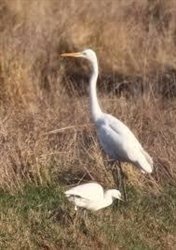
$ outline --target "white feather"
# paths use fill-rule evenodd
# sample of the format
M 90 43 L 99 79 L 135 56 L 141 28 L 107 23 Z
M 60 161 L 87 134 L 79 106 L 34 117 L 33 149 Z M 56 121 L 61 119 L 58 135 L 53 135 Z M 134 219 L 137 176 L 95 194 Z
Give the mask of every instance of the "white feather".
M 69 200 L 70 201 L 75 204 L 75 208 L 77 211 L 77 207 L 82 207 L 91 210 L 96 211 L 100 209 L 104 208 L 112 204 L 113 200 L 116 199 L 120 199 L 121 201 L 121 194 L 118 190 L 114 189 L 110 189 L 106 191 L 104 191 L 104 190 L 100 184 L 96 183 L 86 183 L 88 184 L 84 184 L 71 188 L 72 189 L 66 191 L 65 194 L 66 196 Z

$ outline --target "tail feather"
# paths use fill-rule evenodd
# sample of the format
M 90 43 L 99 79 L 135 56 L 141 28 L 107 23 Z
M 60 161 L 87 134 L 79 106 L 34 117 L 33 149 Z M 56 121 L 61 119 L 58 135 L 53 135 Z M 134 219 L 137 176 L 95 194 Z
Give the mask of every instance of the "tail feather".
M 146 159 L 153 168 L 153 160 L 151 156 L 143 149 L 143 153 Z
M 143 149 L 142 150 L 142 154 L 140 158 L 137 163 L 137 164 L 143 171 L 148 173 L 152 173 L 153 169 L 153 161 L 149 154 Z

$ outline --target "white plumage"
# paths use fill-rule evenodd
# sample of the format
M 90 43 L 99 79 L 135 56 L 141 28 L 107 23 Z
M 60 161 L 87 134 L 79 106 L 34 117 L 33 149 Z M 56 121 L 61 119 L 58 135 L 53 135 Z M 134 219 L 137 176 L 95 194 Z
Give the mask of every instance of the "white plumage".
M 111 205 L 114 199 L 120 199 L 121 201 L 121 194 L 119 190 L 115 189 L 110 189 L 106 191 L 105 192 L 103 188 L 100 184 L 96 183 L 87 183 L 85 184 L 79 185 L 70 189 L 65 192 L 66 197 L 72 202 L 75 204 L 75 210 L 77 210 L 77 207 L 81 207 L 90 210 L 96 211 Z
M 120 162 L 130 162 L 137 166 L 138 167 L 143 171 L 149 173 L 151 173 L 153 169 L 153 162 L 151 158 L 148 154 L 142 147 L 138 140 L 125 124 L 124 125 L 121 121 L 110 115 L 105 113 L 102 113 L 102 117 L 98 119 L 99 120 L 95 122 L 97 129 L 98 135 L 100 142 L 101 145 L 106 153 L 108 154 L 111 159 L 117 160 Z
M 98 135 L 99 140 L 102 147 L 112 160 L 116 160 L 120 162 L 128 162 L 132 163 L 139 168 L 144 172 L 151 173 L 153 170 L 153 160 L 149 155 L 143 148 L 135 136 L 125 124 L 116 118 L 109 114 L 102 112 L 102 111 L 98 102 L 97 94 L 96 90 L 96 86 L 98 75 L 98 63 L 96 55 L 94 51 L 90 49 L 87 49 L 82 52 L 72 53 L 66 53 L 61 55 L 63 56 L 82 57 L 87 59 L 91 63 L 93 71 L 90 80 L 90 97 L 91 111 L 93 119 L 95 123 Z

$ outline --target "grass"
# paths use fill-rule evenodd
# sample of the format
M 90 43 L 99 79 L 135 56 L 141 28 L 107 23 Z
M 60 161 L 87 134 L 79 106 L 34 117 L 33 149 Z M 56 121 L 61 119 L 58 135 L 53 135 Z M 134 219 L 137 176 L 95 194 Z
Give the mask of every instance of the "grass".
M 63 188 L 60 189 L 56 182 L 54 185 L 42 186 L 28 185 L 24 187 L 23 192 L 20 192 L 15 195 L 1 191 L 0 205 L 1 213 L 1 222 L 0 243 L 1 249 L 88 249 L 95 246 L 99 249 L 107 249 L 108 245 L 114 249 L 118 248 L 121 249 L 174 249 L 176 245 L 175 237 L 176 233 L 175 222 L 176 205 L 175 188 L 171 186 L 167 186 L 162 194 L 154 195 L 151 193 L 142 194 L 138 192 L 132 187 L 128 185 L 128 202 L 117 204 L 96 213 L 87 212 L 87 216 L 79 215 L 79 219 L 75 224 L 73 206 L 67 202 L 63 194 Z
M 175 15 L 176 5 L 175 0 L 162 1 L 154 0 L 113 1 L 85 0 L 69 1 L 47 0 L 43 1 L 1 0 L 0 6 L 0 167 L 0 249 L 7 249 L 163 249 L 176 249 L 175 235 L 175 222 L 176 144 L 176 59 L 176 45 L 175 41 L 176 27 Z M 93 124 L 90 118 L 88 96 L 88 81 L 90 70 L 86 62 L 82 60 L 66 60 L 59 56 L 62 52 L 79 51 L 85 48 L 93 48 L 99 57 L 100 75 L 98 82 L 98 95 L 103 109 L 117 117 L 128 125 L 154 160 L 155 172 L 150 176 L 143 175 L 133 167 L 124 164 L 123 168 L 128 178 L 128 202 L 119 204 L 95 213 L 88 213 L 84 222 L 82 215 L 78 223 L 74 224 L 74 208 L 64 198 L 63 189 L 79 182 L 84 174 L 83 182 L 95 179 L 106 188 L 115 187 L 111 174 L 106 168 L 106 157 L 102 155 Z

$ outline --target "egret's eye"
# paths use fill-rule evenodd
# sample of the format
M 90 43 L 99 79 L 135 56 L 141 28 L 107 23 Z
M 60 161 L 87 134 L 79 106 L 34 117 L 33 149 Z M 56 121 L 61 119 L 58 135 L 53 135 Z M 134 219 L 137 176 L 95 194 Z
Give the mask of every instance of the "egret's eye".
M 86 52 L 82 52 L 83 55 L 86 56 Z

